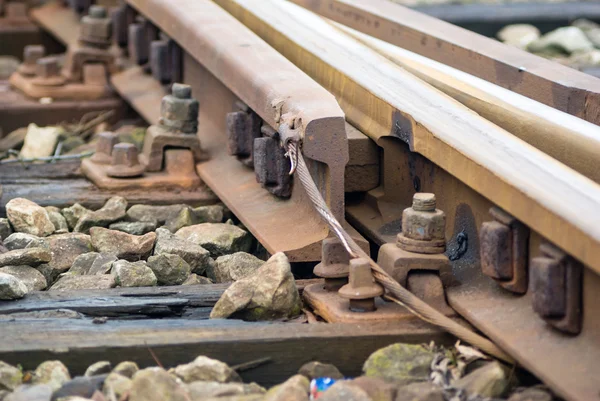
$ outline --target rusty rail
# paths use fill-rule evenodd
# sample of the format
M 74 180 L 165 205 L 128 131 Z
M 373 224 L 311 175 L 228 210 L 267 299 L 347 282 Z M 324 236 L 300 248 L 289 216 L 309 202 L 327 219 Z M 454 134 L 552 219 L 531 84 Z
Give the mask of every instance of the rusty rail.
M 225 202 L 270 252 L 285 251 L 292 260 L 318 260 L 320 256 L 320 241 L 327 236 L 328 230 L 305 200 L 305 194 L 300 186 L 293 186 L 291 199 L 285 201 L 276 199 L 259 186 L 252 171 L 226 153 L 225 117 L 237 99 L 242 101 L 271 127 L 276 128 L 287 118 L 292 118 L 300 127 L 305 140 L 304 153 L 309 158 L 320 189 L 338 217 L 343 216 L 344 168 L 348 160 L 344 115 L 333 96 L 218 6 L 209 1 L 144 1 L 130 0 L 130 4 L 177 42 L 187 53 L 184 57 L 184 82 L 191 84 L 200 104 L 199 135 L 211 159 L 198 165 L 198 174 Z M 294 227 L 294 230 L 282 234 L 283 227 Z

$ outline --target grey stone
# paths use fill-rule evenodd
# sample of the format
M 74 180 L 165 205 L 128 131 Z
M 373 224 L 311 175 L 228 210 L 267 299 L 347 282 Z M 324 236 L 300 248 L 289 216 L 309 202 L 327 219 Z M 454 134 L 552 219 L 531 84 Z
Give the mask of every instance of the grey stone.
M 178 204 L 176 205 L 157 206 L 149 205 L 135 205 L 129 208 L 127 215 L 128 219 L 135 221 L 155 222 L 159 225 L 163 225 L 168 220 L 172 219 L 178 215 L 182 209 L 190 207 L 184 204 Z
M 298 373 L 306 377 L 310 380 L 321 377 L 328 377 L 334 379 L 343 379 L 344 377 L 337 367 L 331 364 L 325 364 L 317 361 L 313 361 L 305 364 L 299 369 Z
M 581 29 L 573 26 L 561 27 L 545 34 L 538 39 L 532 42 L 528 46 L 528 50 L 532 52 L 542 52 L 549 49 L 556 48 L 569 54 L 581 51 L 587 51 L 593 49 L 593 45 Z
M 420 345 L 398 343 L 382 348 L 371 354 L 363 366 L 363 371 L 366 376 L 380 378 L 401 385 L 405 385 L 415 382 L 428 381 L 430 372 L 430 367 L 434 356 L 433 352 Z
M 66 220 L 58 208 L 54 207 L 45 207 L 49 217 L 55 228 L 54 233 L 58 234 L 63 233 L 69 233 L 69 228 Z
M 49 249 L 50 247 L 47 238 L 39 237 L 31 234 L 21 233 L 13 233 L 8 237 L 4 240 L 4 244 L 8 250 L 22 249 L 31 248 L 44 248 Z
M 111 275 L 92 276 L 88 275 L 76 276 L 78 275 L 64 275 L 55 282 L 49 290 L 50 291 L 81 290 L 82 289 L 105 289 L 114 288 L 116 285 L 115 277 Z
M 98 252 L 114 254 L 120 259 L 124 259 L 130 261 L 135 261 L 147 258 L 153 250 L 156 237 L 156 233 L 148 233 L 142 236 L 135 236 L 119 231 L 111 230 L 99 227 L 94 227 L 90 230 L 92 245 Z
M 112 273 L 115 277 L 117 285 L 124 287 L 134 287 L 155 286 L 157 283 L 157 279 L 152 270 L 148 267 L 144 261 L 130 262 L 122 260 L 113 263 Z
M 51 281 L 54 281 L 59 274 L 69 270 L 78 256 L 91 252 L 93 250 L 90 236 L 82 233 L 68 233 L 64 234 L 60 234 L 47 237 L 52 255 L 52 259 L 48 264 L 52 272 L 51 275 Z
M 192 273 L 189 276 L 182 284 L 183 285 L 198 285 L 211 284 L 213 283 L 209 278 Z
M 68 271 L 68 274 L 75 275 L 85 275 L 89 274 L 89 271 L 93 263 L 100 254 L 96 252 L 87 252 L 89 253 L 82 254 L 76 257 L 76 258 Z
M 107 227 L 111 224 L 125 217 L 127 206 L 127 202 L 125 198 L 116 196 L 109 199 L 102 208 L 95 211 L 90 211 L 80 218 L 74 229 L 77 232 L 89 233 L 91 227 Z
M 47 384 L 55 391 L 61 388 L 63 384 L 71 380 L 70 374 L 66 366 L 60 361 L 55 360 L 53 361 L 45 361 L 38 366 L 32 376 L 32 384 Z
M 187 387 L 190 397 L 192 401 L 200 401 L 215 397 L 225 397 L 239 395 L 262 394 L 266 393 L 265 389 L 255 383 L 248 384 L 242 383 L 226 383 L 203 381 L 194 381 L 196 382 L 189 383 Z
M 13 300 L 23 298 L 27 294 L 28 290 L 25 284 L 18 279 L 12 275 L 4 273 L 0 273 L 0 300 Z
M 195 381 L 209 381 L 222 383 L 237 382 L 241 382 L 241 379 L 237 372 L 224 363 L 220 361 L 203 356 L 199 356 L 193 361 L 187 364 L 180 365 L 171 370 L 172 373 L 186 383 L 191 383 Z
M 100 253 L 93 263 L 88 272 L 89 275 L 97 275 L 108 274 L 111 270 L 113 265 L 118 259 L 115 254 L 107 253 Z
M 156 230 L 157 238 L 154 254 L 157 255 L 165 253 L 178 255 L 190 265 L 193 273 L 199 274 L 203 274 L 206 270 L 211 268 L 214 262 L 211 258 L 209 252 L 202 247 L 189 241 L 184 240 L 168 231 L 167 229 L 160 228 Z
M 93 396 L 95 392 L 101 390 L 107 375 L 97 375 L 95 376 L 80 376 L 68 381 L 52 394 L 52 400 L 66 400 L 70 401 L 81 400 L 88 400 Z
M 319 396 L 319 400 L 330 401 L 372 401 L 371 397 L 369 396 L 367 392 L 358 386 L 352 385 L 350 382 L 340 381 L 335 383 L 329 388 Z
M 187 207 L 182 209 L 176 216 L 166 221 L 163 227 L 167 229 L 171 232 L 174 233 L 180 229 L 184 227 L 190 226 L 196 224 L 191 208 Z
M 61 210 L 61 214 L 64 216 L 69 228 L 72 230 L 75 228 L 80 219 L 91 211 L 78 203 L 76 203 L 70 207 L 64 208 Z
M 307 378 L 301 375 L 295 375 L 282 384 L 275 386 L 268 390 L 264 397 L 264 401 L 309 401 L 309 382 Z M 324 394 L 319 397 L 320 399 Z M 343 400 L 347 401 L 351 400 Z
M 17 368 L 2 361 L 0 361 L 0 390 L 4 390 L 13 391 L 22 384 L 23 375 L 20 369 Z
M 128 378 L 132 378 L 133 376 L 139 369 L 138 365 L 134 362 L 130 361 L 124 361 L 120 363 L 113 369 L 113 371 L 111 372 L 120 374 Z
M 398 387 L 383 380 L 378 378 L 372 377 L 360 376 L 350 381 L 349 383 L 360 388 L 366 392 L 373 401 L 395 401 Z
M 222 205 L 210 205 L 208 206 L 202 206 L 192 209 L 196 224 L 205 223 L 222 223 L 224 216 L 224 209 Z
M 22 265 L 24 266 L 7 266 L 0 268 L 0 273 L 10 274 L 22 282 L 27 288 L 27 292 L 44 290 L 47 286 L 46 278 L 37 270 L 29 266 Z
M 538 28 L 529 24 L 513 24 L 511 25 L 507 25 L 498 32 L 497 36 L 503 43 L 525 50 L 529 44 L 538 39 L 541 34 Z
M 546 389 L 542 387 L 530 387 L 532 388 L 519 389 L 512 394 L 508 399 L 508 401 L 553 401 L 553 397 L 551 393 Z
M 300 297 L 291 270 L 289 262 L 285 254 L 279 252 L 274 255 L 250 277 L 245 278 L 233 283 L 223 294 L 211 312 L 210 318 L 224 318 L 233 317 L 251 321 L 268 320 L 293 317 L 300 314 L 302 307 Z
M 4 240 L 10 236 L 13 232 L 13 230 L 8 219 L 6 218 L 0 218 L 0 240 Z
M 1 254 L 0 255 L 0 267 L 14 265 L 21 265 L 36 266 L 51 261 L 52 257 L 52 252 L 48 249 L 36 247 L 36 248 L 17 249 Z
M 185 282 L 191 273 L 191 266 L 179 256 L 174 254 L 163 253 L 158 255 L 149 257 L 147 264 L 149 268 L 153 271 L 158 281 L 158 285 L 179 285 Z
M 475 395 L 486 398 L 499 398 L 506 394 L 511 387 L 510 376 L 510 369 L 497 362 L 491 362 L 477 369 L 454 382 L 454 386 L 465 390 L 470 395 Z
M 42 384 L 38 385 L 23 385 L 18 387 L 15 391 L 7 396 L 3 401 L 50 401 L 50 399 L 54 390 L 50 385 Z
M 396 399 L 395 401 L 445 401 L 443 390 L 441 387 L 431 383 L 424 382 L 420 383 L 413 383 L 402 387 L 398 389 Z
M 99 361 L 89 366 L 86 370 L 84 374 L 84 376 L 90 377 L 93 376 L 110 373 L 112 369 L 112 366 L 110 361 Z
M 203 247 L 211 253 L 211 256 L 216 257 L 237 252 L 249 252 L 252 244 L 252 237 L 245 231 L 235 226 L 221 223 L 204 223 L 182 228 L 177 231 L 176 235 L 181 238 L 192 242 Z
M 217 283 L 236 281 L 254 274 L 265 262 L 250 254 L 245 252 L 237 252 L 233 254 L 221 256 L 215 260 L 214 269 L 207 271 L 207 275 Z
M 109 229 L 113 230 L 120 231 L 133 235 L 143 235 L 147 233 L 155 230 L 157 226 L 155 222 L 122 222 L 114 223 L 109 226 Z
M 111 399 L 109 394 L 114 394 L 116 399 L 120 400 L 126 392 L 130 391 L 132 386 L 132 382 L 131 378 L 122 375 L 114 372 L 109 374 L 104 383 L 103 388 L 103 394 L 108 398 L 106 399 Z
M 181 385 L 168 373 L 164 369 L 155 367 L 156 368 L 149 368 L 138 371 L 134 376 L 132 380 L 132 384 L 129 395 L 129 401 L 189 401 L 189 397 L 185 388 Z
M 580 19 L 573 22 L 572 26 L 579 28 L 583 31 L 588 39 L 592 42 L 595 47 L 600 48 L 600 25 L 592 21 L 583 19 Z
M 22 232 L 42 237 L 47 236 L 53 233 L 55 228 L 48 215 L 45 209 L 35 203 L 23 198 L 16 198 L 9 201 L 6 205 L 6 210 L 7 216 L 14 230 L 18 232 Z

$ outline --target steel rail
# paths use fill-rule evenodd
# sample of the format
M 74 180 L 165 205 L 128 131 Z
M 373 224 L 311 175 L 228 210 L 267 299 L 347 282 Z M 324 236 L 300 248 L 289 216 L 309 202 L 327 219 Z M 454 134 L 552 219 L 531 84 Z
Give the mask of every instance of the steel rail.
M 300 186 L 294 186 L 291 200 L 284 201 L 274 198 L 256 183 L 254 173 L 226 153 L 225 114 L 230 111 L 236 98 L 241 100 L 259 115 L 267 124 L 276 129 L 284 119 L 293 119 L 299 126 L 305 140 L 304 153 L 310 160 L 321 191 L 339 218 L 344 212 L 344 169 L 348 159 L 344 114 L 332 95 L 212 1 L 128 0 L 128 3 L 176 41 L 186 53 L 184 57 L 184 82 L 189 83 L 200 102 L 199 135 L 203 146 L 210 154 L 211 159 L 198 165 L 198 174 L 232 210 L 270 252 L 284 251 L 293 261 L 320 260 L 320 241 L 327 236 L 328 230 L 306 201 L 304 192 Z M 286 233 L 281 227 L 295 227 Z
M 290 0 L 293 2 L 333 20 L 380 39 L 492 82 L 543 103 L 596 124 L 600 123 L 600 79 L 591 76 L 512 47 L 506 46 L 494 40 L 477 34 L 386 0 Z

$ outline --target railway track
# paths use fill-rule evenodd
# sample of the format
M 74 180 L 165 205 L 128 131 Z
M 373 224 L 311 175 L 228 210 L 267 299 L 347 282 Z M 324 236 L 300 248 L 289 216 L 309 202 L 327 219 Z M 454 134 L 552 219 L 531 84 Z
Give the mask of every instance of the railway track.
M 302 153 L 317 189 L 341 226 L 387 273 L 441 313 L 482 333 L 566 400 L 594 400 L 600 395 L 594 367 L 600 356 L 600 317 L 595 311 L 600 283 L 598 212 L 600 204 L 600 178 L 594 164 L 600 153 L 599 105 L 600 80 L 506 46 L 387 1 L 335 0 L 324 1 L 226 0 L 204 1 L 128 0 L 112 10 L 113 40 L 106 52 L 119 61 L 109 80 L 114 93 L 103 99 L 90 99 L 85 110 L 122 109 L 123 100 L 155 128 L 165 124 L 164 100 L 178 81 L 188 85 L 199 104 L 197 137 L 203 153 L 201 157 L 181 141 L 166 144 L 191 150 L 167 150 L 161 167 L 137 180 L 107 176 L 103 167 L 89 160 L 52 166 L 0 166 L 3 208 L 12 197 L 28 197 L 43 206 L 67 206 L 76 201 L 95 208 L 117 193 L 133 204 L 214 203 L 216 194 L 270 254 L 282 252 L 299 267 L 322 262 L 315 271 L 334 288 L 344 276 L 327 269 L 339 258 L 332 239 L 340 234 L 323 220 L 296 174 L 291 182 L 287 172 L 293 167 L 276 140 L 302 140 Z M 0 347 L 0 359 L 14 363 L 27 359 L 32 366 L 56 354 L 80 371 L 104 353 L 117 358 L 123 353 L 144 363 L 152 362 L 146 350 L 150 345 L 164 364 L 174 365 L 198 350 L 234 365 L 268 355 L 275 361 L 251 371 L 247 378 L 272 385 L 293 374 L 302 363 L 315 359 L 345 364 L 353 375 L 371 351 L 394 342 L 452 341 L 450 336 L 392 303 L 378 300 L 376 312 L 351 313 L 336 291 L 322 291 L 322 283 L 296 281 L 307 303 L 330 323 L 322 325 L 204 321 L 226 286 L 214 284 L 196 291 L 173 287 L 34 294 L 14 303 L 0 304 L 0 315 L 48 310 L 60 305 L 84 314 L 85 320 L 66 325 L 57 320 L 18 320 L 2 326 L 7 340 Z M 441 246 L 430 236 L 421 241 L 403 235 L 403 210 L 412 206 L 414 193 L 435 193 L 434 207 L 445 212 Z M 80 17 L 63 4 L 51 2 L 30 11 L 30 17 L 68 50 L 67 54 L 79 54 Z M 0 117 L 28 116 L 36 102 L 0 99 Z M 67 98 L 47 106 L 47 115 L 73 108 Z M 22 331 L 56 333 L 51 339 L 33 335 L 23 342 Z M 190 184 L 179 176 L 185 168 L 203 184 Z M 107 324 L 89 326 L 94 316 L 113 316 Z M 564 299 L 557 311 L 552 299 Z M 142 161 L 152 157 L 143 147 Z M 73 342 L 85 332 L 86 341 Z M 128 315 L 144 320 L 123 320 Z

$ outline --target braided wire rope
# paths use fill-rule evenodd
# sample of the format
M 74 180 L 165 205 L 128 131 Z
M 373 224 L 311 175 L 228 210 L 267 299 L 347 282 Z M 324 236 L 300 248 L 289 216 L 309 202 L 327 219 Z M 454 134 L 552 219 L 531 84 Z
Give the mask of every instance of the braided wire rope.
M 369 261 L 375 280 L 387 290 L 386 298 L 405 307 L 412 313 L 421 319 L 434 325 L 452 334 L 458 338 L 473 345 L 490 355 L 509 363 L 515 363 L 514 359 L 503 351 L 491 341 L 449 318 L 438 311 L 403 287 L 375 262 L 351 237 L 332 213 L 323 198 L 312 177 L 301 152 L 297 141 L 285 141 L 287 154 L 295 158 L 295 168 L 291 172 L 295 172 L 313 205 L 316 210 L 341 242 L 352 258 L 364 258 Z

